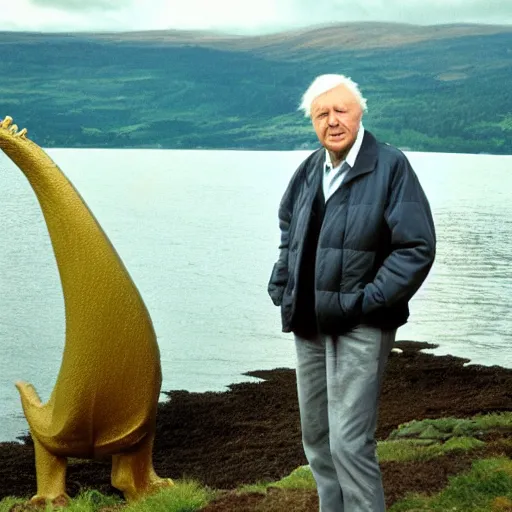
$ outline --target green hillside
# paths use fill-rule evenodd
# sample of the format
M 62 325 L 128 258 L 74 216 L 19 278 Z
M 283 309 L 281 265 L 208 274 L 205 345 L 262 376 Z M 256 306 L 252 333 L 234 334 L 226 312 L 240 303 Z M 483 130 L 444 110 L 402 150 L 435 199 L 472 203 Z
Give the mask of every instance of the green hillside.
M 327 72 L 343 72 L 359 82 L 370 106 L 364 125 L 383 140 L 411 150 L 477 153 L 512 154 L 512 27 L 453 26 L 422 32 L 409 25 L 360 25 L 323 28 L 308 32 L 248 38 L 211 37 L 202 33 L 67 34 L 0 33 L 0 117 L 11 115 L 21 125 L 28 127 L 32 138 L 45 147 L 117 147 L 291 149 L 316 147 L 316 139 L 309 123 L 296 108 L 302 93 L 314 76 Z

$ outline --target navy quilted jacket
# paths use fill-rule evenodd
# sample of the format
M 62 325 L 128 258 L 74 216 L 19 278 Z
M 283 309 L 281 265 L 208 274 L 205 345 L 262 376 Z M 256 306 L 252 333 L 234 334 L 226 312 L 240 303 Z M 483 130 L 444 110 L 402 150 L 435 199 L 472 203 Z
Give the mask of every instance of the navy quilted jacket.
M 387 328 L 395 328 L 405 323 L 409 315 L 408 303 L 424 281 L 434 262 L 436 241 L 434 224 L 428 201 L 416 176 L 404 154 L 396 148 L 379 142 L 366 130 L 361 148 L 353 168 L 349 170 L 341 186 L 327 201 L 316 247 L 314 275 L 314 306 L 318 331 L 325 334 L 341 334 L 361 323 Z M 279 217 L 281 239 L 279 259 L 274 266 L 268 287 L 268 291 L 274 303 L 281 306 L 283 332 L 293 331 L 293 319 L 296 308 L 301 262 L 311 220 L 313 202 L 321 185 L 326 150 L 321 148 L 310 155 L 299 167 L 293 176 L 280 204 Z

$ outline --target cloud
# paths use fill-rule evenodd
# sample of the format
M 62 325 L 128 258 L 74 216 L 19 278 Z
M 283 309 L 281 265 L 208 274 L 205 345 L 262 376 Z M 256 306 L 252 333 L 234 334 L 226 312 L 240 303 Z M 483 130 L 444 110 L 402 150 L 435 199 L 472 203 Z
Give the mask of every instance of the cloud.
M 38 7 L 56 9 L 64 11 L 80 11 L 103 10 L 119 10 L 128 7 L 132 4 L 132 0 L 51 0 L 30 0 L 30 4 Z
M 285 30 L 321 24 L 366 21 L 394 22 L 425 25 L 430 24 L 469 23 L 512 24 L 512 0 L 283 0 L 45 0 L 0 0 L 2 7 L 0 18 L 0 30 L 79 31 L 85 30 L 98 31 L 169 29 L 183 29 L 216 30 L 230 33 L 255 34 Z
M 374 21 L 397 22 L 417 24 L 477 23 L 512 23 L 512 0 L 360 0 L 356 2 L 349 0 L 288 0 L 288 13 L 296 23 L 322 23 L 329 22 Z

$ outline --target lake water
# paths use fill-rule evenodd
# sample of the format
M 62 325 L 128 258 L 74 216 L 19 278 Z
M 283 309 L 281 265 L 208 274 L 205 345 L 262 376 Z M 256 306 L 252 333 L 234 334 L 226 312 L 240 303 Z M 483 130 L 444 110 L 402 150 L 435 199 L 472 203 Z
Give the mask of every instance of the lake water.
M 281 334 L 279 312 L 267 297 L 266 286 L 278 245 L 277 205 L 292 173 L 308 152 L 269 152 L 53 149 L 48 151 L 79 190 L 124 260 L 152 315 L 160 347 L 163 372 L 163 390 L 186 389 L 190 391 L 223 390 L 227 384 L 250 379 L 241 373 L 252 370 L 294 366 L 295 358 L 291 335 Z M 398 338 L 439 343 L 435 353 L 464 356 L 476 363 L 512 367 L 512 157 L 417 153 L 408 155 L 431 201 L 438 233 L 438 257 L 427 282 L 412 301 L 410 322 L 399 330 Z M 22 173 L 2 154 L 0 158 L 0 405 L 0 441 L 11 440 L 27 429 L 14 383 L 19 378 L 33 383 L 44 401 L 49 397 L 59 370 L 64 340 L 64 311 L 59 279 L 47 231 L 37 201 Z

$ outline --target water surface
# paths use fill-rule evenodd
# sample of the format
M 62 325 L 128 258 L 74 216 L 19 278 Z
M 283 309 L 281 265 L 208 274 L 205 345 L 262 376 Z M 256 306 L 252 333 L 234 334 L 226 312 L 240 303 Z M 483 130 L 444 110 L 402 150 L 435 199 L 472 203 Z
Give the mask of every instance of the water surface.
M 280 333 L 279 313 L 267 297 L 266 286 L 278 245 L 277 206 L 290 176 L 308 152 L 273 152 L 55 149 L 48 151 L 74 183 L 98 219 L 124 261 L 151 313 L 160 345 L 163 373 L 163 390 L 186 389 L 190 391 L 223 390 L 227 384 L 249 379 L 241 373 L 252 370 L 294 366 L 295 358 L 291 336 Z M 438 255 L 433 271 L 411 304 L 411 321 L 398 331 L 398 338 L 439 343 L 437 351 L 467 357 L 476 363 L 512 367 L 512 253 L 510 241 L 512 237 L 512 157 L 418 153 L 407 154 L 417 172 L 431 202 L 438 232 Z M 0 420 L 0 440 L 12 439 L 26 428 L 14 382 L 20 378 L 33 383 L 46 401 L 56 380 L 61 361 L 64 338 L 64 312 L 60 284 L 49 238 L 37 201 L 24 176 L 5 156 L 0 155 Z

